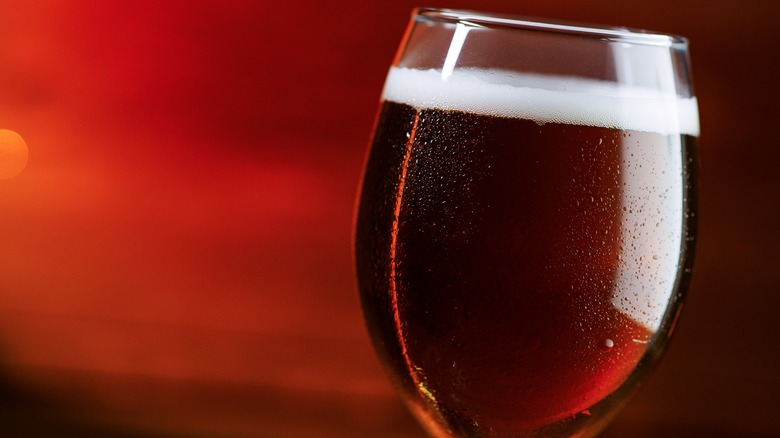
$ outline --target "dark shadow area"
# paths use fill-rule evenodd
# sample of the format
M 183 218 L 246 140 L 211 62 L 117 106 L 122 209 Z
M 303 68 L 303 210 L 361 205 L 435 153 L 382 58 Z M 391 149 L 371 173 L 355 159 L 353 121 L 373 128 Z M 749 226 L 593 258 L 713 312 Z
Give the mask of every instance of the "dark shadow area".
M 7 372 L 0 374 L 0 436 L 25 438 L 56 437 L 217 438 L 300 438 L 316 436 L 323 438 L 367 437 L 390 438 L 423 438 L 424 434 L 402 405 L 387 394 L 373 394 L 338 393 L 224 382 L 189 381 L 128 375 L 28 367 L 23 370 L 38 389 L 23 387 L 9 379 Z

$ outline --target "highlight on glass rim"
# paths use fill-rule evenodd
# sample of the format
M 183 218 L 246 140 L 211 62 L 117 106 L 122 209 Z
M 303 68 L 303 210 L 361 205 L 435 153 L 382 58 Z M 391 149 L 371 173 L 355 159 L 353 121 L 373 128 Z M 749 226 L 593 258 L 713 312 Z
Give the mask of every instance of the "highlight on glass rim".
M 680 314 L 693 263 L 696 225 L 696 144 L 699 131 L 697 103 L 690 80 L 690 66 L 685 38 L 644 31 L 543 21 L 465 11 L 416 9 L 386 80 L 362 182 L 355 231 L 355 256 L 364 316 L 376 350 L 388 374 L 411 411 L 433 437 L 594 437 L 605 427 L 662 354 Z

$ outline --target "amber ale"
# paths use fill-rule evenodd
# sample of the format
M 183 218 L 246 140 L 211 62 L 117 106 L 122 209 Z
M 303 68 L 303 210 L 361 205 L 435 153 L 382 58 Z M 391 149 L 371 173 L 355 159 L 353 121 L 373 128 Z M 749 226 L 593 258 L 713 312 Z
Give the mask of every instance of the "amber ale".
M 686 119 L 686 103 L 661 96 L 639 96 L 641 90 L 610 89 L 603 84 L 566 83 L 578 93 L 561 93 L 554 82 L 536 84 L 541 88 L 503 87 L 478 79 L 442 81 L 438 72 L 393 68 L 388 79 L 365 172 L 356 227 L 356 256 L 360 291 L 369 329 L 385 365 L 419 416 L 435 416 L 448 427 L 468 436 L 471 429 L 489 436 L 521 436 L 587 415 L 627 383 L 642 361 L 652 360 L 653 345 L 666 341 L 653 336 L 663 324 L 672 324 L 690 266 L 693 214 L 690 189 L 696 122 Z M 642 110 L 648 102 L 672 106 L 673 116 L 649 117 Z M 447 100 L 425 100 L 426 93 L 435 97 L 442 87 L 450 87 Z

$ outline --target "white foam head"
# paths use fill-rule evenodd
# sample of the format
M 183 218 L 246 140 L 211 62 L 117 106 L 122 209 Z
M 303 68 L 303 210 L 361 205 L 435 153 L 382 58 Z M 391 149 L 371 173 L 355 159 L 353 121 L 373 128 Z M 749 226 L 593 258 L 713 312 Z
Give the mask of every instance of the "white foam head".
M 673 93 L 581 78 L 557 77 L 494 71 L 456 69 L 452 74 L 444 76 L 439 70 L 421 70 L 393 67 L 388 74 L 383 93 L 384 100 L 411 105 L 418 109 L 433 109 L 454 110 L 501 117 L 521 118 L 543 123 L 562 123 L 661 133 L 665 135 L 685 134 L 699 136 L 698 106 L 695 97 L 683 98 Z

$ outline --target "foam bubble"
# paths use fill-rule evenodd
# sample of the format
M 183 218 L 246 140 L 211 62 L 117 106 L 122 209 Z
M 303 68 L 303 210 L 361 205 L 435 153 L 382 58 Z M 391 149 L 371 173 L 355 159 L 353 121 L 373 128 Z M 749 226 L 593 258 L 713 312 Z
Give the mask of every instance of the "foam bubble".
M 454 110 L 501 117 L 521 118 L 543 123 L 562 123 L 661 133 L 665 135 L 687 134 L 695 136 L 699 134 L 698 108 L 696 98 L 682 98 L 672 93 L 587 79 L 566 77 L 554 77 L 499 71 L 471 70 L 456 70 L 444 79 L 440 70 L 421 70 L 393 67 L 388 74 L 383 93 L 383 100 L 406 104 L 421 109 L 433 109 Z

